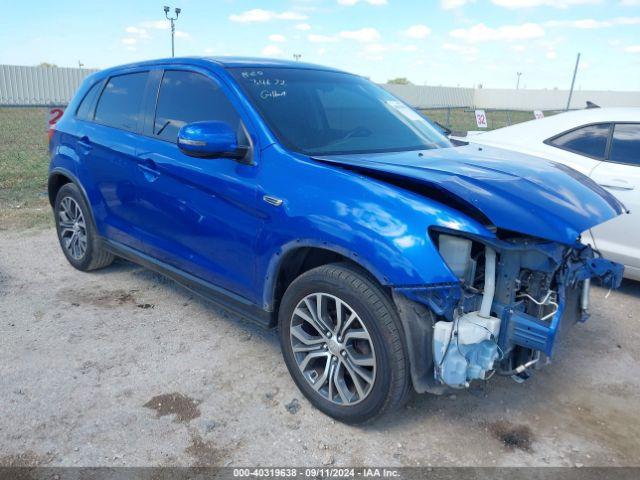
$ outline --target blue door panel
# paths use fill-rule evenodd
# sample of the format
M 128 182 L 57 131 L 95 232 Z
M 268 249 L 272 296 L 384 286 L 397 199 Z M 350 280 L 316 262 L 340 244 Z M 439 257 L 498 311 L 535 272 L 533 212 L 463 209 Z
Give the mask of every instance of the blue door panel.
M 136 152 L 138 138 L 137 134 L 97 124 L 85 123 L 84 133 L 76 150 L 82 158 L 82 174 L 85 184 L 91 186 L 90 199 L 97 226 L 101 234 L 136 248 L 139 244 L 134 221 L 139 204 L 139 200 L 136 189 L 136 178 L 139 174 Z
M 263 221 L 256 209 L 256 196 L 255 177 L 258 171 L 257 166 L 245 165 L 230 159 L 202 159 L 189 157 L 180 152 L 175 144 L 146 137 L 140 137 L 139 163 L 149 166 L 138 179 L 137 188 L 140 207 L 133 221 L 137 226 L 145 252 L 174 266 L 247 298 L 253 299 L 252 287 L 254 270 L 254 248 L 257 235 Z

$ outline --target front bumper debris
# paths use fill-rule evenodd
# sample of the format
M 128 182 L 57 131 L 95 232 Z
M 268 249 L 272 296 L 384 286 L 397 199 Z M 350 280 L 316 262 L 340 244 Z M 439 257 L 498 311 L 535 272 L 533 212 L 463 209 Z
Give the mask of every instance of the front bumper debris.
M 491 318 L 499 319 L 499 329 L 495 339 L 490 332 L 472 345 L 456 343 L 456 352 L 443 351 L 457 364 L 468 362 L 447 378 L 457 378 L 453 385 L 443 380 L 447 371 L 449 358 L 443 358 L 442 343 L 432 346 L 434 328 L 438 322 L 451 322 L 452 337 L 457 342 L 464 326 L 455 323 L 479 310 L 482 295 L 475 286 L 465 286 L 463 282 L 394 289 L 394 296 L 405 330 L 412 367 L 412 377 L 416 390 L 441 393 L 451 386 L 458 388 L 468 385 L 470 380 L 485 378 L 489 363 L 495 362 L 493 369 L 504 372 L 511 372 L 543 354 L 548 357 L 552 356 L 560 332 L 569 324 L 586 321 L 589 316 L 584 289 L 593 281 L 607 288 L 617 288 L 622 281 L 623 266 L 596 256 L 593 250 L 587 246 L 572 248 L 552 242 L 533 242 L 528 238 L 506 242 L 497 240 L 491 246 L 498 254 L 495 291 L 491 309 Z M 490 342 L 496 345 L 492 351 Z

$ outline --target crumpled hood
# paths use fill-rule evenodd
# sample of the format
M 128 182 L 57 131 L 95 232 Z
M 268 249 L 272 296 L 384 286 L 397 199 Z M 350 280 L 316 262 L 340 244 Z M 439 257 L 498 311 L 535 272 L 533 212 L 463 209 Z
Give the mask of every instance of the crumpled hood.
M 495 148 L 470 146 L 463 147 L 416 151 L 371 154 L 339 155 L 315 157 L 319 161 L 339 165 L 366 175 L 394 179 L 394 183 L 402 185 L 402 180 L 417 182 L 435 191 L 444 191 L 478 210 L 496 226 L 500 228 L 566 244 L 573 245 L 580 234 L 590 228 L 625 212 L 624 206 L 613 196 L 586 176 L 564 165 L 547 160 Z

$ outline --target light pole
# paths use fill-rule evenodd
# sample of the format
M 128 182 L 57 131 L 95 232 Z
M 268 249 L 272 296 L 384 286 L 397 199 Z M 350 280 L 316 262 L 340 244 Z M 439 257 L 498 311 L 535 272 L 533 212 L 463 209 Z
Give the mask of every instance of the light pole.
M 517 79 L 516 90 L 520 89 L 519 88 L 520 76 L 521 78 L 522 72 L 517 72 Z
M 578 53 L 577 56 L 574 70 L 570 89 L 566 108 L 565 110 L 568 111 L 570 107 L 572 95 L 573 93 L 575 81 L 578 69 L 580 58 L 581 53 Z
M 295 61 L 300 61 L 300 60 L 302 56 L 302 54 L 296 53 L 295 54 L 294 52 L 293 57 Z
M 164 6 L 164 11 L 166 19 L 171 22 L 171 56 L 174 57 L 174 46 L 175 26 L 175 22 L 178 18 L 181 12 L 180 8 L 174 8 L 175 17 L 169 17 L 170 7 L 168 6 Z

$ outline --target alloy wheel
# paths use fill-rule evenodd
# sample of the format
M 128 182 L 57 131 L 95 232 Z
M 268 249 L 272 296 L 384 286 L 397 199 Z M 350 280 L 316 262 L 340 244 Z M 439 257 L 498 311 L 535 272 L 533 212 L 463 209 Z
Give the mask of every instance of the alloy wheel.
M 72 197 L 68 196 L 62 199 L 59 206 L 58 215 L 60 231 L 61 244 L 73 259 L 79 260 L 84 257 L 87 247 L 87 234 L 85 218 L 81 209 L 77 202 Z
M 302 299 L 293 311 L 290 326 L 290 338 L 293 354 L 298 367 L 312 388 L 326 399 L 341 406 L 354 405 L 365 399 L 372 390 L 376 376 L 376 359 L 374 345 L 368 330 L 356 312 L 345 302 L 336 296 L 324 293 L 313 293 Z

